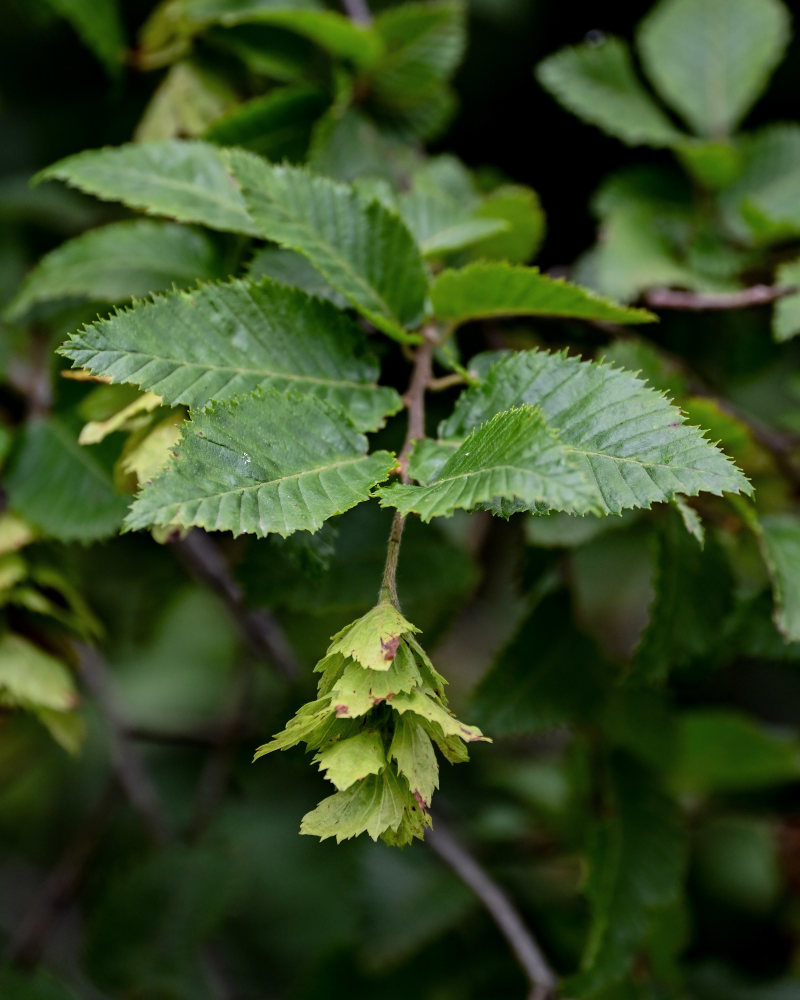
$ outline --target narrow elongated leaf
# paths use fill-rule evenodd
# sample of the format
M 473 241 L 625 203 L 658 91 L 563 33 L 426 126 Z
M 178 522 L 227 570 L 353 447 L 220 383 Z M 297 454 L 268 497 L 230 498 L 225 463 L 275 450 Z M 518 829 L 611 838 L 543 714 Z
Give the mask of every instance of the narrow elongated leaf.
M 435 516 L 450 516 L 456 508 L 473 509 L 499 498 L 520 501 L 519 509 L 534 509 L 539 503 L 546 508 L 582 512 L 599 509 L 599 501 L 592 482 L 546 423 L 540 411 L 530 405 L 499 413 L 473 431 L 437 472 L 429 486 L 419 486 L 398 484 L 379 490 L 383 506 L 394 506 L 403 513 L 417 512 L 426 522 Z
M 717 136 L 726 134 L 734 129 L 760 94 L 774 68 L 780 60 L 789 39 L 789 23 L 786 8 L 777 0 L 661 0 L 642 23 L 637 39 L 645 70 L 663 98 L 701 135 Z
M 298 168 L 271 165 L 252 154 L 233 150 L 227 152 L 228 160 L 252 216 L 264 237 L 303 254 L 359 311 L 383 331 L 399 340 L 416 339 L 403 328 L 417 326 L 421 321 L 427 282 L 420 253 L 403 222 L 377 202 L 367 202 L 350 188 Z
M 779 630 L 788 641 L 800 641 L 800 519 L 792 515 L 769 515 L 760 521 L 760 533 L 763 553 L 772 579 L 775 603 L 774 620 Z
M 60 180 L 87 193 L 106 200 L 119 201 L 153 215 L 167 216 L 182 222 L 199 223 L 210 228 L 253 235 L 259 235 L 259 229 L 249 216 L 240 192 L 228 174 L 221 150 L 213 144 L 200 141 L 165 140 L 83 152 L 59 161 L 38 174 L 36 180 Z
M 537 269 L 501 263 L 484 263 L 478 262 L 463 268 L 441 271 L 430 290 L 435 316 L 441 320 L 456 324 L 476 319 L 509 316 L 542 316 L 572 318 L 629 324 L 655 321 L 656 317 L 645 310 L 626 307 L 602 298 L 588 290 L 560 279 L 554 279 L 540 273 Z
M 39 305 L 51 301 L 85 299 L 97 302 L 119 302 L 176 285 L 186 286 L 200 279 L 223 278 L 224 265 L 208 234 L 176 224 L 149 220 L 123 221 L 92 230 L 67 242 L 42 258 L 27 278 L 8 308 L 8 318 L 19 321 Z
M 21 636 L 7 631 L 0 639 L 0 704 L 7 706 L 36 707 L 47 708 L 61 712 L 72 708 L 77 704 L 78 698 L 73 678 L 68 669 L 60 662 Z
M 426 806 L 430 805 L 434 790 L 439 787 L 438 773 L 438 765 L 431 740 L 420 724 L 416 722 L 410 714 L 404 714 L 398 719 L 388 755 L 396 761 L 398 771 L 407 781 L 412 794 L 418 795 Z
M 242 104 L 213 123 L 204 133 L 204 138 L 221 145 L 234 145 L 244 147 L 274 161 L 288 160 L 295 161 L 303 158 L 308 148 L 314 123 L 323 113 L 327 105 L 326 95 L 319 88 L 310 86 L 291 86 L 277 89 Z
M 91 49 L 112 76 L 119 75 L 125 42 L 118 0 L 47 0 L 50 6 L 59 14 L 69 21 L 88 48 Z
M 285 537 L 297 530 L 316 531 L 327 518 L 346 510 L 368 498 L 372 486 L 386 478 L 395 460 L 389 452 L 377 452 L 367 457 L 367 439 L 342 420 L 341 411 L 317 398 L 267 389 L 229 403 L 215 403 L 195 415 L 178 448 L 175 460 L 145 489 L 133 505 L 125 524 L 130 529 L 172 524 L 230 531 L 237 535 L 248 531 L 261 537 L 273 531 Z
M 646 506 L 670 499 L 676 494 L 692 496 L 702 491 L 752 493 L 751 485 L 734 464 L 695 427 L 687 426 L 683 414 L 662 395 L 631 374 L 604 364 L 533 350 L 507 356 L 492 366 L 483 382 L 461 393 L 452 416 L 439 425 L 439 437 L 444 441 L 460 441 L 476 427 L 513 404 L 537 405 L 564 448 L 585 462 L 584 470 L 597 487 L 602 511 L 617 514 L 626 507 Z
M 24 514 L 25 520 L 46 534 L 63 541 L 89 541 L 107 537 L 115 533 L 121 522 L 129 499 L 115 493 L 109 473 L 98 460 L 92 450 L 79 445 L 75 435 L 58 420 L 34 420 L 23 432 L 4 478 L 10 509 Z
M 267 385 L 310 392 L 341 407 L 358 428 L 375 430 L 387 414 L 396 412 L 403 404 L 394 389 L 377 386 L 378 366 L 367 350 L 365 336 L 354 321 L 332 305 L 264 278 L 259 282 L 240 281 L 202 286 L 191 291 L 164 296 L 94 324 L 72 336 L 60 350 L 78 366 L 158 393 L 169 404 L 183 403 L 198 408 L 213 399 L 223 399 Z
M 536 74 L 539 80 L 562 104 L 579 117 L 632 145 L 671 146 L 687 138 L 671 122 L 643 86 L 635 73 L 629 49 L 625 43 L 615 37 L 607 37 L 597 44 L 591 43 L 562 50 L 539 64 Z
M 629 758 L 617 758 L 610 774 L 614 815 L 596 826 L 589 852 L 589 877 L 586 889 L 592 910 L 592 921 L 580 972 L 564 984 L 565 995 L 587 996 L 624 979 L 646 934 L 653 909 L 670 905 L 677 897 L 685 863 L 685 845 L 677 808 L 657 787 L 657 777 Z

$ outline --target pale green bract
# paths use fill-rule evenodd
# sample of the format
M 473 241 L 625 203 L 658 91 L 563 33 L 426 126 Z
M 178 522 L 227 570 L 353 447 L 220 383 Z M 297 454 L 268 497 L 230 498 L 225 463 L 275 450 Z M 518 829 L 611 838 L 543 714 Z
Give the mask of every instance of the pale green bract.
M 88 327 L 71 337 L 59 351 L 78 367 L 159 393 L 166 403 L 201 407 L 213 399 L 226 399 L 262 386 L 307 392 L 338 405 L 358 429 L 375 430 L 402 405 L 396 390 L 377 386 L 378 366 L 367 348 L 365 335 L 354 321 L 331 304 L 265 278 L 260 281 L 235 280 L 224 284 L 209 284 L 187 291 L 161 296 Z
M 342 411 L 320 399 L 268 388 L 230 402 L 216 402 L 193 416 L 170 464 L 147 486 L 133 504 L 125 523 L 128 529 L 170 525 L 255 534 L 262 537 L 272 532 L 285 536 L 299 530 L 317 531 L 326 519 L 367 499 L 373 486 L 387 477 L 395 457 L 383 450 L 367 456 L 367 439 L 347 422 Z
M 302 819 L 301 833 L 342 841 L 363 833 L 397 847 L 422 837 L 431 823 L 428 807 L 439 782 L 434 743 L 451 763 L 467 759 L 464 743 L 486 740 L 480 731 L 459 721 L 449 710 L 443 689 L 445 683 L 413 636 L 418 630 L 390 603 L 384 600 L 334 636 L 325 656 L 314 669 L 321 674 L 317 700 L 301 707 L 283 731 L 257 750 L 254 758 L 304 742 L 316 755 L 314 760 L 338 790 Z

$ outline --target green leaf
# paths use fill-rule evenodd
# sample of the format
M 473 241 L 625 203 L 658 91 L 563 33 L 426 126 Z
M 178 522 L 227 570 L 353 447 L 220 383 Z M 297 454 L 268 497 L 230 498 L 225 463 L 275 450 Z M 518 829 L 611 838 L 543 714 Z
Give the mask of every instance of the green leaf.
M 128 500 L 114 491 L 110 475 L 90 449 L 80 446 L 71 431 L 55 418 L 50 420 L 38 419 L 30 422 L 21 435 L 4 480 L 10 508 L 43 533 L 60 540 L 86 542 L 108 537 L 117 531 L 124 515 Z
M 75 707 L 78 698 L 72 675 L 61 662 L 43 651 L 23 637 L 7 631 L 0 639 L 0 704 L 30 708 L 37 707 L 63 712 Z
M 623 140 L 630 145 L 673 146 L 686 138 L 671 122 L 644 88 L 635 73 L 629 49 L 625 43 L 615 37 L 605 37 L 602 41 L 565 49 L 543 61 L 537 68 L 538 81 L 566 107 L 580 118 Z
M 585 512 L 598 508 L 598 500 L 591 481 L 549 427 L 540 411 L 531 405 L 498 413 L 474 430 L 440 468 L 428 486 L 395 484 L 378 491 L 382 505 L 395 507 L 403 513 L 416 512 L 427 522 L 434 516 L 449 516 L 457 509 L 471 509 L 488 504 L 498 498 L 520 501 L 520 509 L 535 509 L 538 504 L 546 508 Z
M 777 0 L 661 0 L 641 24 L 637 40 L 645 70 L 660 94 L 699 135 L 724 136 L 734 130 L 763 90 L 771 73 L 782 57 L 789 38 L 789 18 L 785 7 Z
M 18 323 L 32 314 L 44 303 L 78 300 L 113 303 L 175 286 L 187 286 L 199 279 L 223 278 L 225 269 L 217 248 L 207 234 L 178 224 L 147 220 L 131 220 L 112 224 L 89 231 L 67 242 L 43 257 L 28 276 L 7 310 L 8 319 Z
M 302 742 L 313 741 L 319 734 L 328 730 L 330 719 L 330 700 L 327 696 L 302 705 L 283 730 L 274 737 L 270 742 L 259 747 L 254 754 L 254 761 L 265 755 L 274 751 L 288 749 Z
M 545 216 L 537 194 L 533 189 L 520 185 L 504 185 L 491 192 L 476 209 L 476 216 L 481 219 L 507 222 L 507 229 L 494 235 L 485 237 L 470 248 L 469 257 L 487 260 L 494 259 L 504 260 L 514 264 L 527 264 L 536 254 L 544 238 L 546 226 Z
M 282 3 L 278 4 L 263 0 L 190 0 L 187 9 L 188 19 L 197 26 L 217 23 L 225 27 L 248 23 L 264 24 L 284 29 L 305 37 L 335 57 L 348 60 L 360 67 L 368 67 L 378 59 L 383 49 L 380 38 L 369 28 L 354 22 L 339 12 L 320 9 L 311 9 L 314 5 L 302 5 L 310 9 L 290 9 L 301 5 Z
M 425 257 L 433 257 L 463 249 L 504 232 L 509 228 L 508 222 L 499 218 L 478 218 L 475 213 L 465 209 L 454 200 L 438 193 L 423 190 L 415 190 L 401 195 L 398 201 L 397 208 Z
M 439 0 L 431 3 L 403 3 L 381 13 L 375 20 L 375 31 L 385 44 L 385 53 L 373 69 L 370 84 L 370 98 L 375 116 L 385 119 L 392 128 L 424 140 L 432 138 L 444 125 L 454 110 L 452 97 L 445 85 L 460 61 L 465 47 L 465 5 L 459 0 Z
M 195 526 L 239 534 L 249 532 L 261 537 L 273 531 L 285 537 L 297 530 L 316 531 L 326 519 L 367 499 L 373 486 L 385 479 L 395 460 L 389 452 L 379 451 L 367 457 L 367 440 L 343 420 L 341 411 L 318 398 L 268 388 L 229 403 L 214 403 L 194 416 L 177 450 L 175 459 L 142 493 L 132 506 L 125 525 L 131 530 L 157 525 Z
M 398 720 L 389 750 L 389 756 L 396 761 L 398 771 L 407 781 L 412 794 L 423 802 L 424 806 L 429 806 L 434 792 L 439 785 L 438 776 L 439 772 L 438 765 L 431 740 L 421 725 L 415 721 L 410 714 L 404 714 Z
M 715 647 L 732 607 L 732 582 L 725 557 L 713 541 L 704 551 L 686 530 L 676 514 L 664 519 L 658 539 L 655 583 L 655 596 L 648 626 L 642 637 L 633 668 L 633 676 L 651 681 L 664 681 L 671 669 L 679 668 L 710 653 Z
M 203 136 L 206 140 L 223 145 L 234 145 L 246 148 L 273 161 L 297 161 L 303 159 L 308 149 L 314 124 L 324 111 L 328 103 L 325 93 L 316 86 L 299 85 L 275 89 L 264 95 L 245 102 L 212 123 Z
M 60 15 L 69 21 L 85 44 L 100 60 L 110 75 L 118 76 L 120 72 L 125 42 L 118 0 L 47 0 L 48 4 Z
M 780 264 L 776 269 L 775 278 L 775 284 L 784 287 L 795 287 L 797 291 L 777 301 L 773 307 L 772 328 L 774 339 L 779 342 L 783 342 L 796 336 L 800 331 L 800 258 Z
M 672 773 L 675 786 L 683 792 L 711 793 L 763 788 L 796 781 L 800 778 L 800 741 L 788 732 L 772 731 L 742 713 L 723 709 L 696 709 L 681 714 L 679 721 L 677 754 Z
M 380 329 L 399 340 L 416 340 L 403 328 L 420 325 L 427 285 L 422 259 L 412 237 L 402 222 L 377 202 L 367 202 L 351 189 L 302 169 L 288 166 L 273 166 L 253 155 L 242 151 L 228 151 L 228 160 L 250 211 L 264 237 L 303 254 L 360 312 Z
M 358 718 L 366 714 L 382 702 L 391 701 L 397 694 L 408 692 L 421 685 L 423 681 L 420 671 L 407 645 L 401 641 L 391 666 L 385 670 L 366 669 L 356 662 L 349 662 L 330 691 L 331 704 L 338 718 Z
M 560 279 L 554 279 L 540 273 L 538 269 L 499 263 L 484 263 L 478 262 L 459 269 L 444 270 L 436 278 L 431 290 L 431 299 L 437 319 L 458 325 L 471 320 L 509 316 L 544 316 L 583 319 L 597 322 L 638 323 L 653 321 L 657 318 L 645 310 L 625 307 L 604 299 L 588 290 Z
M 618 514 L 626 507 L 649 506 L 654 502 L 670 500 L 676 494 L 692 496 L 704 490 L 719 495 L 725 492 L 752 493 L 752 487 L 735 465 L 695 427 L 685 425 L 685 416 L 661 394 L 630 373 L 599 363 L 582 361 L 565 355 L 533 350 L 508 355 L 493 365 L 483 383 L 463 391 L 452 415 L 439 426 L 439 438 L 445 442 L 459 442 L 476 427 L 513 404 L 537 406 L 567 452 L 581 459 L 589 479 L 596 484 L 603 512 Z
M 323 800 L 315 809 L 304 816 L 299 833 L 317 836 L 322 840 L 335 836 L 338 843 L 366 831 L 374 841 L 383 833 L 397 828 L 403 820 L 403 814 L 408 807 L 410 794 L 391 768 L 385 768 L 378 776 L 370 775 L 354 785 Z
M 364 668 L 377 671 L 389 671 L 400 647 L 400 639 L 419 630 L 404 618 L 400 612 L 388 601 L 381 601 L 367 613 L 333 637 L 333 641 L 328 650 L 328 655 L 339 653 L 354 660 Z
M 221 75 L 214 74 L 187 60 L 172 66 L 153 95 L 136 129 L 134 137 L 137 142 L 144 142 L 182 138 L 193 138 L 201 135 L 209 125 L 232 109 L 237 103 L 237 94 Z
M 586 889 L 592 912 L 590 930 L 579 973 L 566 981 L 563 987 L 565 995 L 587 996 L 621 981 L 627 976 L 637 950 L 645 938 L 654 909 L 667 906 L 677 898 L 684 869 L 685 845 L 677 808 L 658 788 L 656 775 L 629 759 L 618 757 L 610 773 L 610 793 L 613 815 L 595 826 L 589 852 L 589 874 Z
M 775 603 L 774 622 L 787 641 L 800 641 L 800 520 L 795 515 L 768 515 L 761 519 L 759 532 L 764 556 L 772 580 Z
M 200 141 L 163 140 L 83 152 L 59 161 L 38 174 L 34 180 L 61 180 L 84 192 L 106 200 L 118 201 L 153 215 L 164 215 L 182 222 L 199 223 L 210 228 L 258 236 L 260 229 L 250 218 L 239 190 L 229 175 L 222 151 L 213 144 Z
M 465 742 L 473 742 L 478 741 L 491 742 L 477 727 L 464 724 L 452 714 L 438 698 L 433 698 L 420 689 L 411 692 L 398 694 L 392 701 L 392 708 L 401 715 L 408 713 L 423 722 L 431 724 L 441 737 L 455 737 Z
M 205 285 L 192 290 L 159 297 L 83 329 L 69 339 L 59 351 L 78 367 L 158 393 L 169 404 L 183 403 L 198 408 L 213 399 L 223 399 L 264 386 L 308 392 L 338 405 L 360 429 L 374 430 L 381 425 L 385 416 L 402 408 L 396 390 L 375 385 L 379 368 L 367 349 L 365 336 L 354 321 L 329 303 L 307 296 L 304 292 L 263 279 L 259 282 L 242 281 Z
M 282 284 L 296 286 L 310 295 L 329 300 L 340 308 L 348 308 L 348 303 L 346 298 L 330 286 L 322 274 L 313 267 L 306 258 L 292 250 L 287 250 L 272 246 L 266 246 L 257 250 L 248 266 L 248 276 L 254 279 L 269 277 Z
M 378 774 L 386 766 L 386 758 L 380 733 L 373 731 L 365 731 L 351 737 L 331 743 L 315 756 L 314 761 L 338 790 L 342 791 L 369 775 Z

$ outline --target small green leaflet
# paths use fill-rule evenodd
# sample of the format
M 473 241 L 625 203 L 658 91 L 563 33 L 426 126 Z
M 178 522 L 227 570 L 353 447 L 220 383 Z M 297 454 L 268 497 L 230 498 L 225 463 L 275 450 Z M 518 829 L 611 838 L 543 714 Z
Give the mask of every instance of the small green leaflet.
M 790 514 L 781 515 L 775 514 L 761 518 L 759 532 L 763 554 L 772 579 L 775 604 L 774 619 L 776 625 L 787 641 L 800 641 L 800 519 Z
M 60 712 L 74 708 L 78 700 L 76 688 L 71 674 L 63 664 L 21 636 L 7 631 L 0 639 L 0 705 L 30 708 L 45 708 Z
M 597 500 L 603 512 L 618 514 L 626 507 L 649 507 L 652 503 L 671 499 L 676 494 L 691 496 L 703 491 L 720 495 L 724 492 L 752 494 L 751 484 L 731 461 L 697 429 L 686 425 L 684 415 L 661 394 L 630 373 L 604 364 L 536 350 L 529 350 L 506 356 L 493 365 L 482 383 L 461 393 L 452 415 L 439 426 L 439 438 L 445 445 L 460 442 L 474 429 L 509 407 L 524 404 L 537 405 L 551 430 L 555 431 L 562 446 L 582 462 L 587 475 L 597 488 Z
M 535 509 L 536 505 L 579 513 L 598 511 L 593 484 L 580 464 L 548 427 L 541 412 L 532 405 L 498 413 L 474 430 L 438 471 L 430 485 L 420 486 L 397 484 L 381 489 L 379 495 L 384 506 L 396 506 L 402 513 L 417 512 L 426 522 L 435 516 L 448 516 L 457 508 L 472 509 L 489 503 L 496 498 L 521 501 L 527 509 Z
M 59 419 L 34 419 L 24 429 L 17 442 L 4 478 L 10 510 L 24 513 L 25 520 L 46 535 L 67 542 L 89 542 L 114 535 L 119 528 L 127 506 L 128 498 L 115 492 L 110 473 L 92 450 L 79 445 L 75 434 Z
M 717 137 L 728 134 L 736 127 L 764 88 L 772 71 L 782 57 L 790 36 L 788 12 L 779 0 L 662 0 L 649 13 L 639 28 L 637 43 L 645 71 L 662 96 L 698 134 Z
M 194 415 L 177 450 L 175 458 L 135 501 L 125 522 L 128 530 L 158 525 L 198 526 L 210 530 L 226 530 L 238 535 L 249 531 L 261 537 L 273 531 L 285 537 L 297 530 L 317 531 L 326 519 L 367 499 L 373 486 L 386 478 L 395 458 L 383 450 L 367 456 L 367 439 L 343 420 L 341 411 L 318 398 L 268 388 L 228 403 L 214 403 Z
M 300 828 L 300 833 L 317 836 L 322 840 L 335 836 L 337 843 L 366 831 L 374 841 L 387 830 L 394 830 L 400 825 L 408 805 L 409 792 L 403 785 L 400 778 L 389 768 L 385 768 L 379 775 L 371 775 L 356 784 L 325 799 L 312 811 L 304 816 Z
M 655 321 L 656 317 L 647 311 L 618 305 L 574 284 L 539 273 L 538 269 L 499 262 L 491 263 L 478 262 L 457 270 L 453 269 L 442 271 L 435 280 L 431 290 L 431 299 L 437 319 L 457 325 L 474 319 L 510 316 L 542 316 L 584 319 L 598 322 L 639 323 Z
M 674 146 L 688 137 L 676 129 L 636 76 L 629 49 L 623 41 L 609 35 L 597 43 L 588 43 L 561 51 L 547 58 L 537 68 L 537 78 L 562 104 L 577 116 L 632 145 Z
M 354 736 L 331 743 L 315 756 L 314 761 L 339 791 L 343 790 L 371 774 L 377 774 L 385 767 L 386 759 L 380 734 L 376 731 L 364 731 Z
M 404 636 L 419 630 L 404 618 L 400 612 L 388 601 L 381 601 L 373 609 L 337 634 L 328 650 L 328 654 L 340 653 L 344 656 L 351 658 L 365 668 L 378 671 L 386 671 L 390 669 L 398 650 L 400 639 Z
M 63 244 L 42 258 L 26 279 L 7 311 L 10 321 L 21 321 L 44 303 L 76 300 L 115 303 L 171 287 L 194 284 L 197 280 L 223 278 L 225 267 L 209 234 L 177 224 L 144 219 L 115 223 L 91 230 Z
M 82 152 L 59 161 L 37 174 L 35 181 L 58 179 L 87 193 L 106 200 L 118 201 L 151 214 L 167 216 L 182 222 L 199 223 L 210 228 L 250 235 L 259 235 L 259 228 L 250 218 L 240 192 L 229 175 L 222 151 L 215 145 L 197 140 L 164 140 Z
M 196 407 L 264 386 L 310 392 L 339 406 L 358 429 L 377 430 L 386 415 L 397 412 L 403 404 L 394 389 L 377 386 L 378 366 L 366 347 L 365 335 L 354 321 L 332 305 L 265 278 L 260 281 L 241 281 L 204 285 L 189 291 L 163 296 L 103 320 L 73 335 L 59 351 L 77 366 L 159 393 L 167 404 L 185 404 Z
M 384 332 L 400 341 L 415 341 L 419 338 L 404 328 L 418 326 L 422 319 L 427 283 L 421 254 L 404 223 L 378 202 L 366 200 L 351 188 L 296 167 L 273 165 L 254 155 L 240 150 L 228 150 L 225 154 L 250 213 L 263 237 L 301 253 L 368 319 Z

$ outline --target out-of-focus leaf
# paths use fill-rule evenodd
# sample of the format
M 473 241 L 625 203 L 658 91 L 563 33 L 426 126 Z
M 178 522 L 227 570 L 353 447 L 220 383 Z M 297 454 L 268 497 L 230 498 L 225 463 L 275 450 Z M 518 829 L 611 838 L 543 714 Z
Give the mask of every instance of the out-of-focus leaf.
M 69 21 L 84 42 L 94 53 L 103 64 L 110 75 L 116 76 L 120 73 L 123 51 L 125 42 L 118 0 L 47 0 L 48 4 L 59 14 Z
M 21 636 L 10 632 L 5 632 L 0 638 L 0 703 L 9 706 L 50 709 L 61 712 L 74 708 L 77 703 L 77 692 L 71 673 L 62 663 Z
M 800 641 L 800 518 L 789 514 L 764 516 L 760 522 L 760 535 L 763 553 L 772 579 L 775 602 L 774 620 L 778 628 L 788 641 Z

